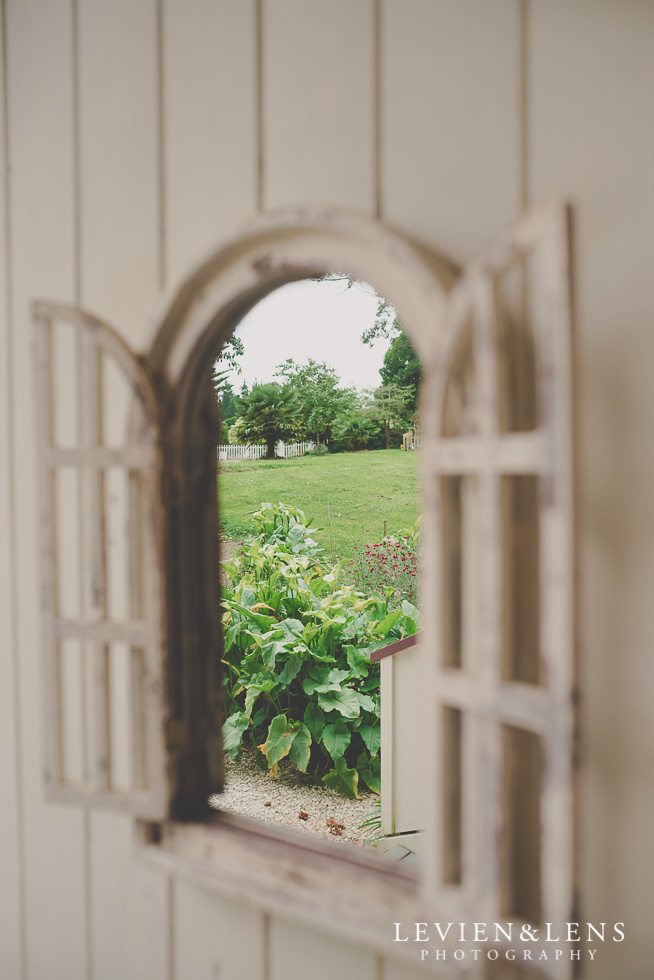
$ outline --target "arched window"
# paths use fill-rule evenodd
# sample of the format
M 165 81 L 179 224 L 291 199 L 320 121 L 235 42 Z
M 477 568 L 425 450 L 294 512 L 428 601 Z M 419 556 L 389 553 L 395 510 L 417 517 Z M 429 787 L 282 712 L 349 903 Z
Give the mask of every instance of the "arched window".
M 424 624 L 422 639 L 426 857 L 422 869 L 423 897 L 465 922 L 516 914 L 529 921 L 569 921 L 573 890 L 574 589 L 569 249 L 566 209 L 554 208 L 529 215 L 497 242 L 456 281 L 442 260 L 372 222 L 328 212 L 288 212 L 262 217 L 251 232 L 214 253 L 167 299 L 146 352 L 132 353 L 111 328 L 85 313 L 52 303 L 36 304 L 41 442 L 46 783 L 50 796 L 92 805 L 123 807 L 166 828 L 166 821 L 208 821 L 208 796 L 220 788 L 221 771 L 215 400 L 207 378 L 208 367 L 240 318 L 263 296 L 284 283 L 337 270 L 371 283 L 396 308 L 424 366 L 422 401 Z M 363 912 L 367 929 L 374 931 L 374 918 Z M 414 892 L 404 881 L 403 902 Z

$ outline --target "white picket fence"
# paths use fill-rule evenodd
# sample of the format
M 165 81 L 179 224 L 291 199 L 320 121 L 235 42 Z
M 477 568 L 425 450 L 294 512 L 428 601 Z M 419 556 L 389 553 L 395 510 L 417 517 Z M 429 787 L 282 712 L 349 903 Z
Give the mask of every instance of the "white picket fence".
M 254 445 L 218 445 L 218 460 L 231 460 L 258 459 L 264 457 L 267 449 L 264 443 Z M 309 441 L 289 444 L 279 441 L 276 447 L 276 456 L 284 458 L 288 458 L 300 456 L 314 448 L 315 444 Z

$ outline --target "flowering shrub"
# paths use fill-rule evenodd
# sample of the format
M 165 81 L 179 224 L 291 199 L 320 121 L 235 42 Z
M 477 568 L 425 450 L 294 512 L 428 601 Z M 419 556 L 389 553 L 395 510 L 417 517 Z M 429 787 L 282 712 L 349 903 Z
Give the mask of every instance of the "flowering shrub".
M 386 536 L 380 543 L 372 544 L 357 543 L 354 547 L 354 556 L 345 566 L 346 575 L 356 588 L 366 592 L 370 591 L 391 590 L 390 603 L 392 608 L 396 608 L 405 600 L 413 604 L 417 601 L 419 564 L 417 545 L 417 527 L 398 532 L 398 536 Z
M 236 759 L 244 745 L 254 750 L 259 761 L 276 776 L 279 761 L 287 756 L 301 772 L 307 772 L 350 797 L 357 797 L 360 781 L 377 794 L 380 790 L 380 716 L 379 665 L 370 662 L 370 652 L 417 631 L 419 611 L 407 600 L 392 612 L 388 592 L 362 594 L 352 585 L 339 584 L 339 567 L 329 570 L 300 510 L 281 504 L 265 504 L 253 518 L 255 534 L 252 540 L 222 566 L 232 585 L 223 591 L 225 723 L 223 727 L 224 748 Z

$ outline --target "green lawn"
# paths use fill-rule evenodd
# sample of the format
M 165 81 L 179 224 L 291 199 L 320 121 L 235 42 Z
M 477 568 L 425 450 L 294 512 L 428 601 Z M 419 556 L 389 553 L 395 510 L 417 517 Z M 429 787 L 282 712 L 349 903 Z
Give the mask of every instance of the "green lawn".
M 286 503 L 300 507 L 320 530 L 315 536 L 319 543 L 329 551 L 327 508 L 330 504 L 334 553 L 340 557 L 350 557 L 353 544 L 359 539 L 374 542 L 382 539 L 385 520 L 388 534 L 413 524 L 420 512 L 420 496 L 417 453 L 407 453 L 395 450 L 336 454 L 319 457 L 306 456 L 288 460 L 227 462 L 220 463 L 220 504 L 222 529 L 225 537 L 238 540 L 246 530 L 248 517 L 265 501 Z

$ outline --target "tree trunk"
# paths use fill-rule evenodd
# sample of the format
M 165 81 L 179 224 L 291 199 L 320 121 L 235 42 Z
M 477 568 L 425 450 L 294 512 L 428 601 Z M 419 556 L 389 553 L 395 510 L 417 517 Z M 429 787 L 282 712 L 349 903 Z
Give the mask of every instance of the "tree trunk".
M 269 460 L 275 460 L 275 450 L 276 440 L 273 435 L 273 437 L 266 437 L 266 443 L 267 449 L 265 458 Z
M 385 436 L 385 448 L 388 450 L 390 447 L 390 427 L 388 422 L 384 422 Z

